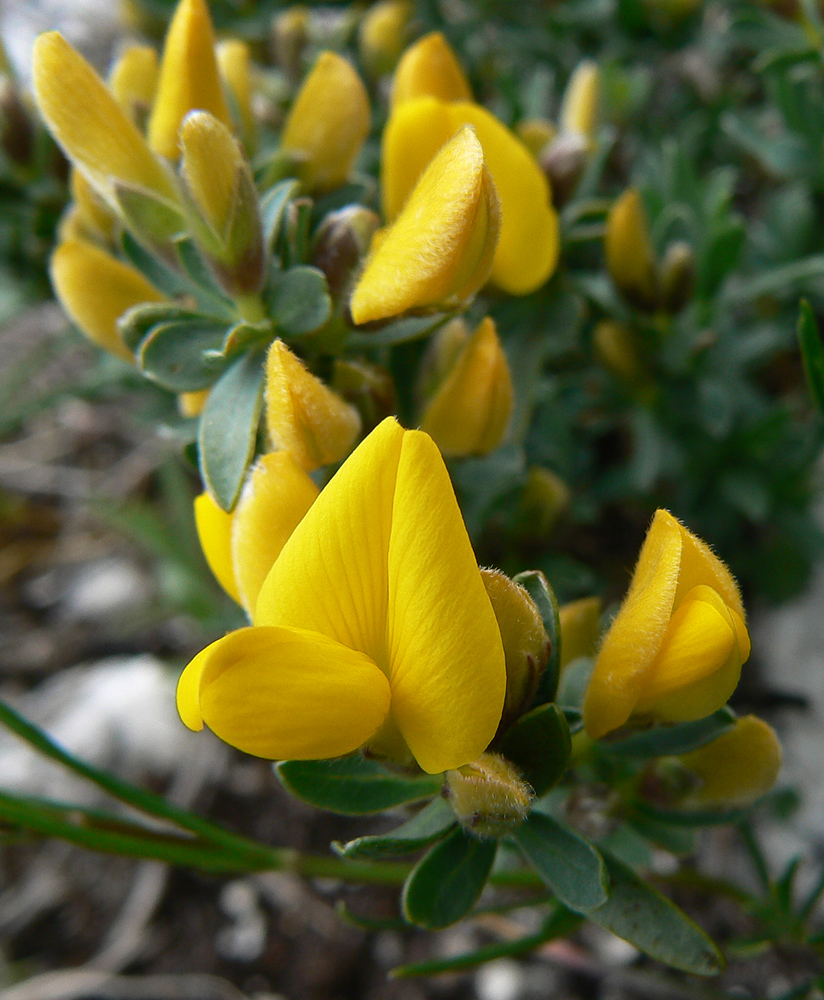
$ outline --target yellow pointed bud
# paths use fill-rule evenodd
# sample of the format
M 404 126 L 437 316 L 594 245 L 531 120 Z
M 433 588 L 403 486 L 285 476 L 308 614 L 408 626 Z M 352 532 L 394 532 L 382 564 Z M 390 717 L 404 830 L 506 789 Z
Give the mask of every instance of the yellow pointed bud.
M 639 193 L 635 188 L 629 188 L 619 197 L 610 210 L 607 221 L 605 243 L 607 267 L 613 281 L 630 302 L 644 309 L 654 309 L 658 299 L 658 285 L 657 264 L 650 236 L 648 218 Z
M 513 390 L 510 370 L 493 321 L 490 317 L 486 317 L 466 344 L 451 371 L 427 406 L 421 420 L 421 428 L 433 438 L 445 456 L 484 455 L 498 447 L 505 437 L 513 407 Z
M 179 130 L 185 116 L 194 109 L 208 111 L 227 126 L 231 126 L 231 118 L 219 75 L 215 51 L 215 40 L 206 0 L 180 0 L 171 21 L 165 41 L 156 96 L 148 124 L 148 138 L 151 148 L 160 155 L 176 161 L 179 154 Z
M 67 156 L 83 173 L 98 193 L 116 210 L 115 180 L 151 193 L 161 200 L 175 204 L 178 198 L 174 182 L 161 162 L 155 157 L 141 134 L 92 67 L 56 31 L 41 35 L 36 41 L 33 53 L 33 87 L 38 107 L 50 131 Z
M 117 325 L 118 318 L 131 307 L 146 302 L 161 302 L 164 298 L 135 268 L 122 262 L 90 243 L 80 240 L 69 240 L 58 247 L 51 259 L 50 274 L 55 293 L 68 315 L 84 334 L 100 346 L 124 360 L 133 361 L 133 355 L 121 339 Z
M 494 185 L 484 163 L 483 151 L 472 128 L 463 128 L 437 154 L 426 169 L 412 192 L 404 209 L 369 257 L 351 298 L 350 310 L 355 323 L 359 324 L 394 316 L 411 309 L 459 303 L 471 297 L 485 282 L 490 273 L 500 226 L 500 211 Z
M 207 389 L 187 391 L 183 392 L 178 395 L 178 412 L 185 418 L 192 418 L 200 416 L 204 408 L 211 389 Z
M 269 434 L 275 447 L 289 452 L 302 467 L 309 470 L 343 459 L 352 448 L 361 430 L 361 419 L 356 409 L 347 403 L 312 374 L 281 340 L 274 340 L 267 357 L 266 374 L 266 417 Z
M 738 683 L 742 665 L 749 656 L 750 644 L 738 586 L 727 568 L 706 545 L 666 511 L 657 510 L 642 548 L 627 596 L 605 636 L 584 701 L 584 724 L 590 736 L 595 740 L 636 718 L 640 721 L 684 722 L 707 717 L 725 704 Z
M 393 108 L 405 101 L 423 96 L 433 96 L 445 101 L 472 101 L 472 93 L 468 82 L 459 62 L 442 33 L 433 31 L 408 48 L 399 62 L 393 81 L 390 102 Z
M 204 492 L 194 499 L 195 523 L 202 550 L 210 569 L 227 594 L 240 604 L 240 599 L 234 572 L 231 548 L 231 536 L 233 515 L 221 509 L 208 493 Z
M 433 397 L 453 368 L 470 337 L 470 331 L 463 316 L 456 316 L 438 329 L 432 337 L 421 362 L 416 385 L 416 395 L 421 405 L 428 399 Z
M 108 242 L 112 240 L 114 233 L 116 218 L 101 197 L 76 167 L 71 168 L 69 187 L 80 228 L 89 236 Z
M 593 332 L 593 345 L 599 358 L 611 372 L 630 387 L 637 386 L 646 380 L 648 373 L 641 359 L 637 339 L 632 329 L 626 324 L 611 320 L 602 320 L 597 323 Z
M 679 758 L 681 765 L 698 779 L 698 785 L 682 804 L 695 807 L 709 807 L 732 808 L 748 805 L 768 792 L 776 782 L 782 762 L 781 747 L 775 732 L 766 722 L 752 715 L 737 719 L 733 728 L 708 744 Z
M 109 87 L 118 103 L 130 118 L 142 127 L 154 101 L 159 75 L 159 65 L 157 53 L 152 46 L 132 45 L 125 48 L 115 63 L 110 73 L 108 82 Z
M 690 244 L 685 241 L 677 240 L 667 246 L 661 266 L 661 306 L 668 312 L 675 314 L 685 307 L 692 295 L 695 284 L 695 255 Z
M 553 203 L 556 207 L 565 205 L 575 192 L 588 160 L 588 141 L 583 135 L 576 133 L 564 133 L 543 149 L 538 158 L 540 164 L 551 184 Z
M 524 119 L 517 124 L 515 130 L 519 138 L 536 157 L 557 135 L 557 130 L 551 122 L 545 119 Z
M 243 138 L 247 150 L 251 155 L 257 148 L 257 123 L 253 108 L 253 82 L 250 50 L 248 44 L 236 39 L 230 39 L 219 44 L 217 50 L 217 60 L 221 75 L 237 113 L 238 121 L 238 129 Z
M 563 479 L 551 470 L 541 466 L 534 466 L 529 469 L 521 500 L 521 507 L 525 518 L 528 537 L 544 539 L 551 533 L 557 522 L 569 505 L 572 495 L 569 487 Z
M 597 64 L 590 60 L 582 60 L 575 69 L 565 89 L 559 114 L 559 128 L 562 133 L 582 135 L 590 144 L 595 140 L 598 124 L 600 93 L 600 72 Z
M 361 59 L 372 76 L 377 76 L 390 72 L 397 62 L 403 48 L 406 30 L 412 11 L 412 4 L 407 0 L 380 0 L 365 13 L 360 23 L 358 39 Z
M 578 657 L 595 657 L 600 636 L 600 621 L 602 610 L 602 600 L 598 597 L 587 597 L 562 605 L 559 610 L 561 636 L 560 651 L 560 665 L 561 669 Z
M 504 731 L 529 708 L 551 651 L 551 645 L 538 609 L 527 591 L 500 571 L 492 569 L 481 569 L 481 574 L 499 626 L 505 655 L 507 678 L 505 701 L 499 731 Z
M 303 5 L 294 5 L 280 12 L 272 20 L 272 40 L 276 65 L 292 77 L 299 76 L 302 54 L 307 42 L 309 22 L 309 9 Z
M 337 300 L 348 290 L 355 271 L 368 251 L 373 237 L 380 225 L 379 215 L 362 205 L 348 205 L 337 211 L 328 213 L 318 227 L 314 237 L 311 258 L 311 263 L 325 273 L 332 298 Z
M 281 137 L 281 149 L 302 155 L 304 159 L 300 169 L 301 179 L 308 191 L 329 191 L 344 184 L 349 176 L 370 129 L 370 109 L 368 96 L 359 75 L 347 60 L 329 50 L 320 54 L 303 84 L 287 117 Z M 334 104 L 330 100 L 330 95 L 334 95 Z
M 468 832 L 480 838 L 499 838 L 509 833 L 525 819 L 529 812 L 534 793 L 510 763 L 498 754 L 484 753 L 475 761 L 455 770 L 446 771 L 444 793 L 458 820 Z

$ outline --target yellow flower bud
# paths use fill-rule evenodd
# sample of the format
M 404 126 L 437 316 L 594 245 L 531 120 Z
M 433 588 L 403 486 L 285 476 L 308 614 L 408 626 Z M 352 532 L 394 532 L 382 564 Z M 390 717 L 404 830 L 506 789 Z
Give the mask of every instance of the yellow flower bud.
M 692 721 L 710 715 L 724 705 L 738 684 L 742 665 L 749 656 L 750 645 L 741 598 L 734 578 L 712 550 L 666 511 L 657 510 L 642 548 L 627 595 L 604 639 L 585 698 L 584 723 L 590 736 L 595 740 L 633 720 L 672 722 Z
M 463 128 L 437 154 L 423 173 L 401 213 L 370 255 L 351 298 L 350 310 L 355 323 L 360 324 L 397 315 L 411 309 L 462 302 L 471 297 L 485 282 L 490 273 L 500 226 L 500 211 L 494 185 L 486 168 L 482 147 L 471 128 Z
M 303 5 L 294 5 L 276 14 L 272 23 L 272 40 L 276 64 L 292 77 L 297 77 L 300 71 L 301 57 L 307 41 L 309 21 L 309 9 Z
M 521 823 L 528 814 L 534 794 L 512 765 L 498 754 L 484 753 L 475 761 L 455 770 L 446 771 L 444 793 L 458 820 L 467 831 L 480 838 L 498 838 L 506 835 Z
M 752 714 L 738 719 L 732 729 L 702 747 L 680 758 L 680 764 L 698 780 L 697 788 L 681 803 L 688 806 L 732 808 L 748 805 L 768 792 L 776 782 L 782 761 L 781 747 L 775 732 L 768 724 Z
M 561 639 L 560 646 L 560 668 L 563 669 L 567 664 L 580 657 L 595 657 L 600 636 L 600 621 L 602 610 L 602 600 L 598 597 L 587 597 L 562 605 L 559 609 Z
M 661 307 L 671 313 L 676 313 L 685 307 L 692 295 L 695 284 L 695 255 L 690 244 L 685 241 L 677 240 L 667 246 L 661 266 Z
M 303 84 L 288 115 L 281 137 L 281 149 L 304 156 L 300 172 L 301 180 L 309 191 L 328 191 L 345 184 L 370 129 L 370 111 L 368 95 L 356 71 L 346 59 L 330 51 L 321 53 Z M 334 104 L 329 98 L 334 94 Z
M 164 298 L 135 268 L 118 260 L 105 251 L 83 240 L 69 240 L 58 247 L 51 259 L 50 274 L 55 293 L 68 315 L 87 337 L 108 351 L 125 360 L 132 361 L 134 356 L 121 339 L 117 325 L 118 318 L 131 307 L 146 302 L 161 302 Z
M 170 160 L 177 160 L 179 153 L 179 131 L 182 121 L 189 112 L 196 109 L 209 112 L 227 126 L 231 126 L 231 118 L 219 75 L 215 51 L 215 40 L 206 0 L 180 0 L 170 24 L 165 42 L 156 96 L 148 124 L 148 138 L 151 149 Z
M 651 241 L 647 215 L 637 189 L 628 188 L 611 208 L 607 221 L 605 243 L 607 267 L 615 284 L 631 303 L 645 309 L 654 309 L 658 299 L 658 285 L 657 264 Z
M 390 223 L 399 215 L 423 171 L 443 145 L 463 126 L 471 125 L 482 147 L 484 159 L 500 199 L 501 213 L 500 235 L 493 259 L 490 279 L 503 290 L 512 294 L 526 294 L 536 290 L 548 279 L 556 267 L 560 248 L 557 215 L 552 206 L 548 181 L 529 149 L 484 107 L 467 101 L 447 103 L 430 95 L 405 101 L 393 109 L 382 138 L 381 169 L 382 202 L 385 216 Z
M 444 101 L 472 101 L 472 92 L 461 66 L 442 33 L 433 31 L 408 48 L 399 63 L 393 80 L 390 103 L 393 108 L 405 101 L 423 96 L 436 97 Z
M 529 708 L 551 651 L 551 644 L 537 607 L 527 591 L 500 571 L 492 569 L 481 569 L 481 574 L 500 629 L 506 664 L 507 682 L 504 706 L 499 731 L 504 731 Z
M 526 119 L 519 122 L 515 128 L 516 134 L 532 153 L 536 157 L 557 135 L 557 130 L 551 122 L 545 119 Z
M 463 316 L 456 316 L 437 330 L 431 338 L 420 365 L 416 385 L 416 397 L 421 405 L 428 399 L 433 397 L 453 368 L 470 337 L 470 331 Z
M 250 154 L 257 149 L 257 123 L 253 108 L 253 83 L 250 51 L 248 44 L 236 39 L 230 39 L 219 44 L 217 50 L 218 67 L 227 90 L 231 98 L 238 117 L 238 129 L 243 138 L 245 147 Z
M 380 219 L 376 213 L 362 205 L 352 204 L 334 212 L 328 213 L 318 227 L 313 242 L 311 263 L 325 273 L 332 297 L 337 300 L 348 290 L 355 271 L 368 251 L 372 239 L 380 224 Z
M 408 23 L 412 12 L 412 4 L 407 0 L 382 0 L 373 5 L 364 15 L 359 28 L 359 50 L 362 61 L 372 75 L 377 76 L 390 72 L 400 56 Z
M 559 518 L 569 505 L 571 498 L 571 492 L 569 487 L 560 476 L 545 467 L 534 466 L 529 469 L 521 500 L 521 505 L 528 527 L 529 537 L 544 539 L 551 533 Z
M 361 421 L 358 412 L 305 368 L 303 364 L 281 340 L 274 340 L 267 357 L 266 372 L 266 417 L 269 434 L 275 447 L 288 451 L 303 468 L 309 470 L 343 459 L 352 448 L 361 430 Z
M 513 407 L 513 390 L 510 370 L 493 321 L 490 317 L 486 317 L 466 344 L 451 371 L 427 406 L 421 420 L 421 428 L 431 435 L 445 456 L 484 455 L 498 447 L 505 437 Z
M 159 75 L 159 65 L 157 53 L 152 46 L 131 45 L 125 48 L 115 63 L 109 75 L 108 85 L 118 103 L 124 111 L 138 126 L 142 127 L 154 101 Z
M 647 373 L 639 354 L 639 348 L 634 332 L 625 324 L 611 320 L 602 320 L 597 323 L 593 332 L 593 344 L 596 353 L 605 366 L 616 376 L 630 386 L 635 386 L 646 380 Z
M 119 181 L 174 205 L 178 198 L 173 180 L 161 162 L 155 157 L 141 134 L 92 67 L 55 31 L 38 36 L 33 53 L 33 85 L 38 106 L 50 131 L 67 156 L 83 173 L 98 193 L 117 211 L 115 181 Z
M 596 62 L 589 60 L 582 60 L 575 69 L 568 83 L 563 97 L 559 115 L 559 126 L 561 133 L 582 135 L 591 144 L 595 138 L 598 124 L 600 89 L 600 72 Z

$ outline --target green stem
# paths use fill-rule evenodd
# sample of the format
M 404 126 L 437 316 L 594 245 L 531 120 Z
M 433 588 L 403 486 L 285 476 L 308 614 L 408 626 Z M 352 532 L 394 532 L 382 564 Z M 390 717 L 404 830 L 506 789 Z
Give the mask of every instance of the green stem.
M 267 319 L 268 315 L 262 299 L 259 294 L 238 294 L 235 298 L 235 302 L 240 318 L 244 321 L 251 323 L 257 323 Z

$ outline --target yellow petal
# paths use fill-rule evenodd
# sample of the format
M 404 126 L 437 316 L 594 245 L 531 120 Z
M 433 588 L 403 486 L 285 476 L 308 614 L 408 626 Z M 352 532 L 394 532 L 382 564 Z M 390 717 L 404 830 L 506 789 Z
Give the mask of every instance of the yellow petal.
M 146 302 L 161 302 L 164 297 L 134 268 L 118 260 L 105 251 L 83 240 L 73 239 L 61 244 L 51 258 L 50 275 L 55 292 L 64 309 L 85 335 L 100 346 L 127 361 L 133 361 L 133 355 L 122 341 L 117 325 L 118 318 L 131 307 Z
M 220 72 L 236 109 L 239 120 L 238 125 L 248 152 L 252 153 L 257 147 L 257 123 L 253 109 L 253 89 L 251 59 L 249 45 L 235 38 L 219 43 L 217 50 L 217 59 Z
M 232 515 L 226 512 L 218 506 L 208 493 L 204 492 L 194 499 L 195 522 L 201 546 L 208 565 L 223 588 L 236 602 L 241 603 L 233 566 L 231 546 Z
M 362 745 L 381 725 L 389 709 L 390 691 L 386 677 L 366 656 L 343 646 L 328 637 L 294 629 L 253 627 L 232 632 L 203 651 L 184 671 L 178 687 L 178 711 L 189 728 L 201 728 L 203 721 L 223 740 L 247 753 L 270 759 L 324 759 L 350 753 Z
M 392 715 L 420 766 L 431 774 L 461 766 L 477 758 L 494 736 L 501 716 L 506 686 L 506 670 L 500 632 L 445 467 L 434 442 L 420 431 L 405 432 L 398 465 L 389 549 L 389 598 L 387 633 L 391 669 Z
M 770 726 L 755 716 L 749 715 L 737 720 L 734 728 L 703 747 L 681 758 L 682 765 L 697 776 L 701 783 L 690 801 L 692 805 L 732 808 L 749 804 L 768 792 L 777 780 L 782 758 L 781 747 L 776 734 Z
M 403 102 L 423 96 L 432 96 L 444 101 L 472 101 L 472 94 L 468 81 L 454 53 L 441 32 L 433 32 L 423 37 L 406 51 L 399 62 L 392 84 L 391 105 L 393 109 Z
M 587 691 L 584 704 L 584 723 L 590 736 L 595 740 L 621 726 L 628 720 L 641 694 L 648 672 L 660 649 L 672 615 L 681 559 L 682 537 L 678 523 L 667 512 L 659 510 L 655 515 L 640 553 L 628 593 L 605 637 Z
M 486 316 L 466 345 L 450 373 L 426 408 L 421 421 L 421 428 L 433 438 L 445 456 L 484 455 L 498 447 L 505 437 L 513 407 L 513 390 L 509 367 L 492 319 Z
M 600 621 L 602 610 L 602 600 L 598 597 L 588 597 L 562 605 L 559 610 L 561 634 L 560 663 L 561 669 L 578 657 L 593 657 L 596 653 L 600 632 Z
M 208 112 L 194 111 L 187 115 L 180 130 L 180 140 L 182 156 L 181 173 L 198 209 L 215 234 L 221 238 L 225 237 L 233 217 L 237 199 L 238 173 L 244 162 L 237 142 L 227 127 Z
M 621 195 L 610 210 L 607 220 L 605 243 L 607 268 L 614 282 L 630 301 L 643 308 L 655 308 L 658 292 L 657 265 L 649 231 L 648 218 L 637 189 L 629 188 Z
M 141 134 L 92 67 L 55 31 L 38 36 L 33 53 L 33 85 L 38 106 L 52 134 L 72 162 L 80 168 L 97 191 L 114 207 L 113 178 L 152 192 L 173 203 L 177 198 L 173 182 L 163 165 L 155 158 Z
M 234 572 L 241 603 L 250 615 L 254 610 L 262 583 L 293 531 L 318 496 L 318 489 L 308 475 L 287 452 L 281 451 L 265 455 L 257 462 L 246 483 L 232 519 L 231 543 Z
M 594 139 L 598 121 L 598 111 L 600 84 L 600 72 L 597 64 L 590 60 L 583 60 L 576 67 L 567 85 L 559 114 L 559 126 L 562 133 L 569 133 L 582 135 L 590 141 Z
M 341 459 L 350 451 L 361 429 L 361 421 L 358 411 L 325 385 L 307 369 L 282 341 L 275 339 L 268 353 L 266 368 L 266 417 L 269 434 L 276 448 L 287 450 L 307 471 Z
M 78 222 L 87 235 L 107 243 L 111 241 L 114 235 L 116 218 L 101 197 L 78 168 L 72 167 L 70 177 L 70 191 L 76 212 Z
M 261 588 L 254 619 L 256 625 L 287 625 L 323 633 L 350 647 L 364 652 L 388 673 L 389 667 L 386 646 L 386 619 L 388 584 L 387 563 L 396 477 L 404 431 L 393 419 L 387 418 L 367 437 L 340 468 L 292 534 Z
M 110 72 L 108 85 L 118 103 L 130 118 L 140 125 L 154 102 L 159 73 L 159 65 L 157 53 L 153 47 L 141 45 L 130 45 L 123 50 Z
M 346 59 L 330 51 L 321 53 L 303 84 L 288 115 L 281 137 L 281 149 L 304 154 L 306 158 L 301 171 L 301 178 L 309 191 L 327 191 L 340 186 L 346 181 L 370 129 L 370 109 L 367 93 L 356 71 Z
M 231 120 L 216 61 L 214 33 L 205 0 L 180 0 L 169 27 L 165 42 L 157 91 L 148 126 L 148 141 L 154 152 L 176 161 L 179 154 L 179 131 L 182 121 L 189 112 L 196 109 L 209 112 L 229 128 Z
M 483 151 L 472 129 L 462 129 L 437 154 L 421 176 L 401 214 L 384 235 L 368 259 L 350 302 L 350 311 L 356 324 L 400 314 L 409 309 L 442 304 L 468 297 L 480 288 L 488 276 L 500 221 L 497 199 L 484 164 Z

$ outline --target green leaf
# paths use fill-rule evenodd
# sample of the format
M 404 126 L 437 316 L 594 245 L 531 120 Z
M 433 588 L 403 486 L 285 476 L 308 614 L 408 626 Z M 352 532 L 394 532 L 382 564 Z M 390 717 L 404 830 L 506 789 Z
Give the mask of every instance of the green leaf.
M 453 317 L 456 313 L 440 313 L 432 315 L 419 317 L 409 317 L 390 323 L 371 332 L 354 331 L 348 335 L 345 346 L 352 349 L 365 349 L 392 346 L 424 338 L 435 332 Z
M 216 350 L 222 346 L 226 333 L 225 324 L 212 322 L 198 318 L 161 323 L 153 327 L 141 343 L 137 359 L 144 374 L 154 382 L 173 392 L 191 391 L 206 388 L 213 384 L 225 365 L 225 359 L 204 358 L 204 352 Z
M 637 802 L 633 805 L 637 812 L 658 821 L 686 828 L 692 828 L 721 825 L 736 824 L 746 819 L 752 814 L 754 805 L 733 809 L 691 809 L 673 810 L 663 809 L 646 802 Z
M 534 703 L 540 705 L 554 700 L 557 690 L 560 670 L 561 640 L 559 606 L 553 589 L 541 571 L 533 570 L 521 573 L 514 577 L 514 581 L 525 588 L 536 605 L 540 614 L 551 643 L 551 651 L 549 659 L 540 680 Z
M 800 310 L 797 328 L 797 333 L 809 391 L 820 413 L 824 415 L 824 347 L 815 317 L 809 303 L 803 299 L 800 304 Z
M 611 931 L 651 957 L 675 968 L 697 975 L 711 976 L 719 973 L 725 964 L 721 954 L 705 932 L 669 900 L 614 857 L 603 852 L 610 879 L 609 897 L 605 904 L 587 914 L 589 919 Z
M 234 356 L 256 346 L 268 346 L 274 335 L 274 327 L 271 320 L 267 319 L 256 323 L 242 322 L 237 324 L 229 330 L 223 343 L 220 354 L 228 358 Z
M 613 755 L 641 759 L 684 754 L 707 744 L 732 728 L 736 720 L 736 715 L 730 708 L 724 707 L 708 717 L 691 722 L 668 726 L 662 726 L 617 740 L 600 742 L 599 747 Z
M 204 317 L 199 313 L 171 303 L 144 303 L 131 308 L 121 315 L 117 322 L 118 329 L 123 341 L 130 350 L 136 351 L 143 339 L 151 329 L 159 324 L 184 321 L 216 319 L 212 317 Z
M 211 297 L 222 302 L 228 308 L 233 308 L 233 301 L 223 290 L 209 267 L 206 263 L 193 240 L 187 238 L 176 241 L 176 248 L 182 267 L 187 275 L 197 287 Z
M 333 848 L 341 857 L 362 857 L 366 858 L 403 857 L 416 852 L 442 838 L 455 824 L 455 814 L 443 798 L 437 797 L 428 804 L 405 823 L 386 834 L 360 837 L 345 844 L 333 843 Z
M 428 798 L 440 792 L 441 777 L 428 775 L 407 777 L 390 772 L 378 762 L 365 759 L 358 754 L 343 758 L 326 761 L 283 761 L 276 765 L 277 776 L 286 788 L 297 797 L 323 809 L 347 815 L 360 815 L 380 812 L 403 804 Z
M 160 261 L 148 251 L 128 232 L 124 232 L 122 239 L 122 247 L 125 255 L 131 264 L 139 270 L 155 288 L 172 298 L 193 292 L 192 284 L 184 277 Z
M 546 704 L 538 707 L 520 718 L 505 734 L 498 748 L 501 754 L 516 765 L 522 776 L 535 791 L 536 796 L 540 797 L 557 784 L 566 772 L 571 752 L 570 730 L 563 712 L 554 704 Z
M 317 268 L 304 265 L 297 265 L 275 275 L 271 286 L 266 293 L 268 310 L 275 322 L 279 332 L 286 338 L 295 338 L 318 330 L 328 321 L 332 313 L 332 303 L 325 275 Z
M 279 235 L 285 210 L 289 200 L 297 191 L 299 184 L 294 178 L 288 178 L 276 184 L 264 194 L 260 201 L 260 211 L 264 244 L 264 252 L 268 255 L 272 254 Z
M 626 822 L 631 826 L 633 830 L 652 843 L 676 855 L 682 855 L 692 853 L 695 848 L 695 836 L 692 830 L 681 825 L 674 824 L 656 816 L 636 810 L 629 809 L 625 816 Z
M 577 657 L 565 666 L 561 676 L 556 697 L 558 703 L 566 713 L 571 713 L 567 716 L 572 727 L 571 717 L 577 716 L 580 723 L 579 729 L 582 725 L 582 707 L 586 692 L 594 667 L 594 660 L 588 657 Z
M 430 929 L 440 929 L 455 923 L 471 910 L 480 896 L 492 868 L 497 848 L 497 840 L 477 840 L 459 828 L 431 849 L 415 867 L 404 885 L 402 903 L 404 915 L 410 923 Z
M 512 837 L 543 880 L 561 902 L 575 912 L 588 914 L 605 903 L 609 881 L 606 866 L 598 850 L 585 839 L 546 814 L 534 811 L 522 825 L 513 832 Z
M 211 390 L 201 416 L 198 440 L 201 476 L 206 487 L 218 505 L 229 512 L 233 509 L 239 495 L 246 470 L 254 454 L 262 405 L 264 377 L 263 352 L 257 351 L 246 354 L 224 373 Z

